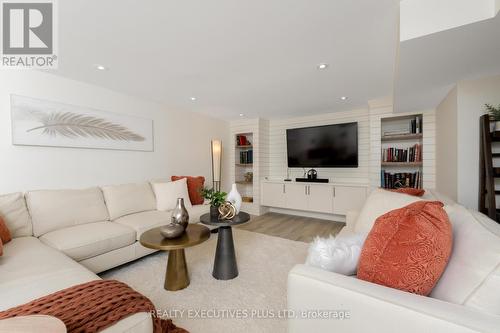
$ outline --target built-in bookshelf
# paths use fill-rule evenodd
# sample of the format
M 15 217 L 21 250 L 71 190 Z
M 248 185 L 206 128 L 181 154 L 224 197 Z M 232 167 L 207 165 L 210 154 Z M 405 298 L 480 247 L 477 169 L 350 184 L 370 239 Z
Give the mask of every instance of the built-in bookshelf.
M 244 202 L 253 202 L 254 193 L 253 192 L 253 177 L 254 173 L 253 166 L 253 133 L 237 133 L 235 136 L 235 182 Z
M 380 186 L 384 188 L 394 188 L 403 187 L 422 188 L 423 178 L 423 114 L 401 116 L 384 118 L 381 119 L 381 182 Z

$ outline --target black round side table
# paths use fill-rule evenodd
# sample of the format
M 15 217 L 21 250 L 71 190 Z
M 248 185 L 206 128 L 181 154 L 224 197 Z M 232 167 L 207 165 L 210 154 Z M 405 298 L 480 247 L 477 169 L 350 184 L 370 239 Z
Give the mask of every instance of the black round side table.
M 205 214 L 200 217 L 200 222 L 206 225 L 218 226 L 218 237 L 214 263 L 213 273 L 212 274 L 214 278 L 221 280 L 229 280 L 238 276 L 238 272 L 232 232 L 232 226 L 242 224 L 248 222 L 250 219 L 250 214 L 243 212 L 239 212 L 232 220 L 220 220 L 211 216 L 209 213 Z

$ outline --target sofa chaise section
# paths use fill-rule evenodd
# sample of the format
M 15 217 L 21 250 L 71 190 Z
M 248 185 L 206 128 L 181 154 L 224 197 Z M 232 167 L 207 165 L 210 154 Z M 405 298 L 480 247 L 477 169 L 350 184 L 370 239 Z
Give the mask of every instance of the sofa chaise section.
M 451 332 L 455 333 L 476 332 L 498 332 L 500 325 L 500 302 L 498 296 L 498 284 L 500 273 L 500 225 L 479 212 L 469 210 L 435 191 L 428 191 L 422 199 L 427 200 L 439 200 L 445 204 L 445 208 L 453 227 L 454 244 L 452 254 L 445 271 L 429 296 L 425 297 L 357 279 L 355 276 L 347 276 L 304 265 L 297 265 L 289 272 L 287 297 L 288 309 L 293 311 L 326 309 L 336 311 L 347 311 L 350 315 L 348 319 L 312 319 L 302 316 L 290 318 L 288 329 L 290 333 L 307 331 L 312 329 L 317 333 L 334 331 L 343 332 L 379 331 L 388 332 Z M 358 224 L 363 222 L 358 212 L 348 212 L 346 226 L 340 233 L 345 236 L 356 231 Z M 365 205 L 372 199 L 372 192 Z
M 59 251 L 44 244 L 35 237 L 17 237 L 4 246 L 4 253 L 0 260 L 0 311 L 6 310 L 13 307 L 27 303 L 33 300 L 72 286 L 100 279 L 98 276 Z M 152 320 L 148 313 L 143 312 L 127 317 L 101 332 L 108 333 L 117 333 L 127 332 L 152 333 Z
M 96 273 L 115 267 L 151 253 L 151 250 L 141 249 L 137 241 L 137 232 L 133 228 L 110 220 L 107 206 L 101 189 L 96 187 L 82 190 L 53 190 L 33 191 L 26 193 L 26 201 L 32 219 L 34 235 L 44 243 L 60 251 Z

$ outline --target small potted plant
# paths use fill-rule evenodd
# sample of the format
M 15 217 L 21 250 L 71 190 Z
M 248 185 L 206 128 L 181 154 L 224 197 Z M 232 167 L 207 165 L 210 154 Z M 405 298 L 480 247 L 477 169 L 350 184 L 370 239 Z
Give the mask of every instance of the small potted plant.
M 494 124 L 493 130 L 496 131 L 500 131 L 500 105 L 497 105 L 499 106 L 495 108 L 495 107 L 489 104 L 485 104 L 485 107 L 487 111 L 490 116 L 490 121 L 495 123 Z
M 225 199 L 227 194 L 226 192 L 218 191 L 212 188 L 211 189 L 207 188 L 203 188 L 201 191 L 201 196 L 202 194 L 203 198 L 210 201 L 210 212 L 211 216 L 217 218 L 219 214 L 218 210 L 219 206 L 225 202 Z

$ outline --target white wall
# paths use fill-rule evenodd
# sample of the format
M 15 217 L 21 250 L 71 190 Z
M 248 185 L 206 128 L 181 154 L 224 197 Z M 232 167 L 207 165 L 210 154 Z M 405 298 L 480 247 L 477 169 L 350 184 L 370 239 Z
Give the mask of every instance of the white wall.
M 221 138 L 224 144 L 228 144 L 229 136 L 229 126 L 226 122 L 198 114 L 168 110 L 159 104 L 143 100 L 99 87 L 41 72 L 17 70 L 3 71 L 0 77 L 0 162 L 2 173 L 0 180 L 0 193 L 47 188 L 77 188 L 98 185 L 145 181 L 149 179 L 170 177 L 172 175 L 204 175 L 211 185 L 210 138 Z M 154 133 L 155 145 L 154 152 L 145 152 L 43 147 L 14 146 L 11 139 L 10 94 L 16 94 L 114 112 L 154 119 Z M 228 181 L 229 167 L 229 157 L 225 156 L 223 181 Z
M 400 3 L 400 40 L 403 41 L 462 26 L 494 17 L 498 11 L 497 7 L 499 0 L 402 0 Z
M 484 106 L 485 103 L 496 105 L 500 105 L 500 76 L 495 76 L 474 80 L 462 81 L 458 83 L 458 117 L 457 121 L 458 143 L 458 159 L 457 163 L 458 169 L 458 202 L 468 207 L 477 209 L 478 199 L 479 157 L 479 117 L 485 113 Z M 500 165 L 497 160 L 496 166 Z
M 286 178 L 287 170 L 286 135 L 286 129 L 339 123 L 358 122 L 358 138 L 359 168 L 317 168 L 319 178 L 328 178 L 332 181 L 341 182 L 355 182 L 368 183 L 369 173 L 369 151 L 370 147 L 369 136 L 369 118 L 367 109 L 360 109 L 351 111 L 282 119 L 271 120 L 269 124 L 269 156 L 267 160 L 269 164 L 269 178 L 275 178 L 282 179 Z M 292 179 L 303 176 L 303 168 L 292 168 L 290 175 Z
M 458 90 L 456 86 L 440 104 L 436 111 L 436 189 L 441 193 L 446 195 L 457 202 L 458 196 L 458 184 L 457 180 L 458 174 L 458 137 L 457 133 L 458 105 Z

